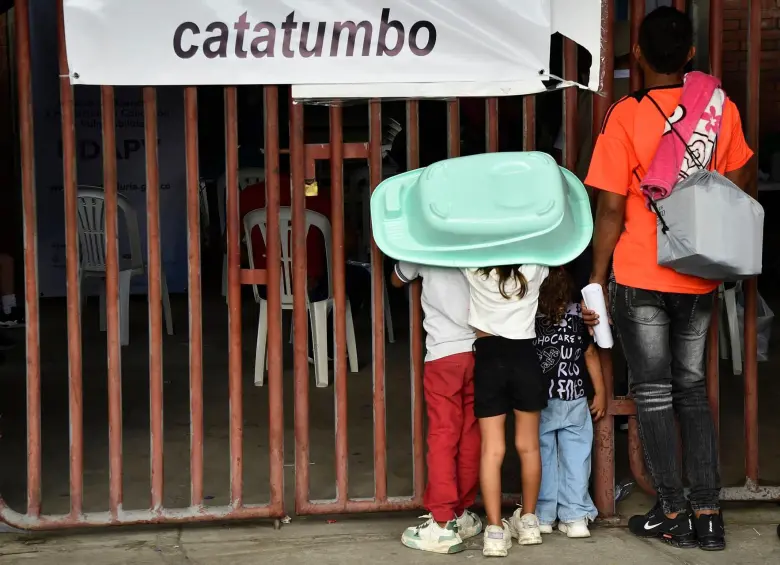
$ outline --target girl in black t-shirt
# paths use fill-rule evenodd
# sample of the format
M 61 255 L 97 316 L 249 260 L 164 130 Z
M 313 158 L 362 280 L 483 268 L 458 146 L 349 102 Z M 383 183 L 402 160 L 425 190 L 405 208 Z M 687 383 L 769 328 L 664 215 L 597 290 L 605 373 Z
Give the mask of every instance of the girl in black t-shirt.
M 559 530 L 571 538 L 590 537 L 588 523 L 598 515 L 588 491 L 593 437 L 593 420 L 600 420 L 606 413 L 606 397 L 598 352 L 589 335 L 580 304 L 574 298 L 575 288 L 571 276 L 564 267 L 550 268 L 548 277 L 541 286 L 534 344 L 548 388 L 548 406 L 542 411 L 540 426 L 540 444 L 542 463 L 542 482 L 536 511 L 542 533 L 551 533 L 557 519 Z

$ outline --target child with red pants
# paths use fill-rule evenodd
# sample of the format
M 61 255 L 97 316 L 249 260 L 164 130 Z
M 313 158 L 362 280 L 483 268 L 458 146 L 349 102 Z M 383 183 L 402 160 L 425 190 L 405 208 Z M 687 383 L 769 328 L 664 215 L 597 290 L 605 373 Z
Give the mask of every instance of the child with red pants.
M 482 533 L 482 524 L 478 516 L 467 510 L 475 501 L 479 483 L 480 439 L 479 425 L 474 414 L 473 349 L 475 334 L 468 324 L 469 292 L 468 282 L 460 270 L 417 265 L 399 261 L 392 276 L 393 286 L 400 287 L 422 277 L 422 303 L 427 350 L 424 373 L 424 390 L 428 419 L 427 455 L 428 481 L 423 503 L 430 512 L 425 523 L 407 529 L 402 536 L 402 543 L 409 548 L 443 554 L 456 553 L 465 550 L 463 541 Z

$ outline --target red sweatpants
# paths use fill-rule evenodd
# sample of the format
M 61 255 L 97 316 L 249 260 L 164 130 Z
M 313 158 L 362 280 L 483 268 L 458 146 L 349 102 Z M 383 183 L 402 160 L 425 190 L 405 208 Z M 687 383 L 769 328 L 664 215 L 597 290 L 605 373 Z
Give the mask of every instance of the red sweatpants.
M 437 522 L 446 522 L 460 515 L 475 502 L 479 481 L 480 453 L 480 435 L 478 423 L 474 413 L 474 358 L 471 352 L 452 355 L 425 363 L 424 376 L 424 390 L 428 416 L 427 455 L 428 480 L 424 500 L 425 505 Z

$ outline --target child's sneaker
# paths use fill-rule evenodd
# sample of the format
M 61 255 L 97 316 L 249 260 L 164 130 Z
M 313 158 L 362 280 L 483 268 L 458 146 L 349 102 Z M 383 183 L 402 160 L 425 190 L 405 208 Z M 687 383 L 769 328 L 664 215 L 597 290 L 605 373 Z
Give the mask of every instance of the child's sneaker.
M 542 535 L 548 535 L 553 533 L 554 529 L 554 524 L 541 524 L 540 522 L 539 526 L 539 530 Z
M 506 520 L 502 520 L 503 527 L 490 525 L 485 528 L 483 539 L 483 557 L 507 557 L 508 551 L 512 546 L 512 536 L 509 524 Z
M 568 538 L 576 539 L 587 538 L 591 536 L 588 526 L 588 521 L 587 517 L 582 519 L 569 522 L 559 522 L 558 527 L 559 531 L 567 535 Z
M 426 522 L 418 526 L 407 528 L 403 534 L 401 540 L 404 546 L 413 549 L 435 553 L 444 554 L 449 554 L 461 552 L 465 549 L 463 542 L 458 533 L 458 526 L 456 520 L 452 520 L 442 527 L 431 517 L 425 516 L 422 518 L 429 518 Z
M 482 523 L 479 517 L 472 512 L 465 510 L 463 515 L 457 518 L 458 533 L 463 541 L 479 535 L 482 531 Z
M 536 545 L 542 543 L 540 528 L 538 519 L 535 514 L 528 514 L 522 515 L 522 508 L 518 508 L 513 515 L 509 522 L 512 531 L 512 535 L 517 538 L 519 545 Z

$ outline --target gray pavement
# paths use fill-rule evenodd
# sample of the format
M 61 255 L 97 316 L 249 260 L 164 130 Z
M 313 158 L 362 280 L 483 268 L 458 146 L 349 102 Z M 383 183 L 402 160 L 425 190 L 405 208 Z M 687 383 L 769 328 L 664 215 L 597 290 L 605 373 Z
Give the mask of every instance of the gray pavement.
M 364 564 L 406 563 L 411 565 L 434 563 L 472 563 L 482 559 L 479 538 L 470 543 L 467 551 L 454 556 L 438 556 L 409 550 L 400 545 L 399 536 L 404 527 L 416 521 L 413 515 L 386 517 L 367 516 L 338 519 L 334 522 L 321 518 L 299 519 L 277 531 L 266 523 L 217 527 L 187 527 L 175 529 L 107 530 L 96 532 L 22 536 L 7 534 L 0 537 L 0 563 L 7 565 L 34 563 L 38 565 L 108 565 L 133 564 L 244 565 L 264 563 L 281 563 L 293 565 Z M 537 565 L 564 565 L 581 563 L 648 565 L 737 565 L 780 564 L 780 543 L 775 530 L 780 517 L 780 506 L 766 506 L 733 512 L 728 522 L 729 546 L 726 552 L 708 553 L 698 550 L 677 550 L 659 542 L 636 539 L 624 528 L 594 528 L 592 539 L 572 541 L 559 534 L 545 537 L 544 545 L 531 548 L 513 548 L 507 561 L 530 560 Z

